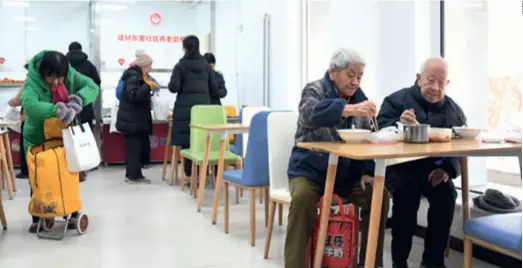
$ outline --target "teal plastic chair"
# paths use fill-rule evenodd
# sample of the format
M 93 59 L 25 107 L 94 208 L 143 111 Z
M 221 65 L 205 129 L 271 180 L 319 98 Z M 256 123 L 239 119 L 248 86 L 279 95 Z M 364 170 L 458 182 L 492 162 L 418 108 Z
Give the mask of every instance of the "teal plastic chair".
M 190 133 L 190 148 L 181 150 L 180 152 L 182 157 L 192 161 L 191 191 L 192 195 L 196 193 L 197 168 L 203 163 L 206 144 L 206 138 L 208 134 L 206 130 L 191 128 Z M 211 124 L 226 124 L 227 122 L 226 110 L 222 106 L 216 105 L 195 105 L 191 110 L 191 124 L 198 124 L 202 125 Z M 210 167 L 218 164 L 221 134 L 214 133 L 211 137 L 211 143 L 208 161 Z M 241 162 L 241 157 L 231 152 L 229 142 L 227 139 L 224 155 L 224 166 Z M 183 191 L 186 178 L 184 173 L 182 171 L 182 191 Z

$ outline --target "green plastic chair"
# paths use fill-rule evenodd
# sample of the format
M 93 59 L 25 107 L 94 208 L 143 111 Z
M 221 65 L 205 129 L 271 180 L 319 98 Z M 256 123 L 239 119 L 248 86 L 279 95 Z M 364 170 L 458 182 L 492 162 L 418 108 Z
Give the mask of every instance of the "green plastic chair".
M 191 110 L 191 124 L 226 124 L 227 122 L 226 110 L 222 106 L 216 105 L 195 105 Z M 206 138 L 209 133 L 205 130 L 191 128 L 190 133 L 190 148 L 188 149 L 181 150 L 182 157 L 190 160 L 199 165 L 203 163 L 204 155 L 206 144 Z M 213 133 L 211 139 L 211 145 L 209 155 L 209 164 L 218 162 L 219 156 L 220 143 L 221 135 L 217 133 Z M 230 151 L 229 141 L 227 139 L 224 155 L 224 159 L 225 163 L 237 162 L 242 161 L 240 157 Z

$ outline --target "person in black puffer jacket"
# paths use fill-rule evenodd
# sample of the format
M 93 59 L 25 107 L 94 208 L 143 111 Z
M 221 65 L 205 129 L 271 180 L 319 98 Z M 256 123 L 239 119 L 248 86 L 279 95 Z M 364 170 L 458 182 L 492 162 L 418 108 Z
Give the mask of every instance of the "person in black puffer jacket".
M 183 47 L 185 54 L 174 67 L 168 87 L 171 92 L 177 94 L 173 112 L 173 124 L 171 140 L 172 145 L 184 149 L 190 147 L 190 130 L 191 110 L 194 105 L 210 105 L 210 96 L 218 96 L 218 85 L 211 67 L 200 53 L 199 46 L 199 39 L 195 36 L 191 35 L 184 38 L 183 43 Z M 191 161 L 186 160 L 184 163 L 184 168 L 186 176 L 191 176 Z
M 88 56 L 82 51 L 82 47 L 80 43 L 76 42 L 72 42 L 69 46 L 69 51 L 66 55 L 72 67 L 76 69 L 80 73 L 90 78 L 100 87 L 101 81 L 98 71 L 94 65 L 88 60 Z M 93 104 L 89 104 L 88 106 L 84 107 L 80 115 L 80 119 L 82 124 L 87 122 L 92 130 L 93 128 L 92 122 L 95 117 L 94 113 Z
M 121 93 L 116 125 L 117 130 L 124 134 L 126 153 L 126 182 L 131 183 L 150 183 L 150 180 L 144 178 L 142 171 L 142 164 L 149 159 L 150 149 L 150 145 L 149 136 L 152 132 L 151 101 L 151 94 L 158 86 L 146 75 L 151 71 L 153 59 L 143 51 L 136 51 L 136 65 L 128 68 L 122 75 L 123 85 L 123 89 Z
M 219 99 L 225 98 L 227 94 L 227 90 L 225 85 L 225 81 L 223 76 L 221 72 L 215 70 L 215 66 L 216 62 L 215 56 L 211 53 L 205 53 L 203 56 L 206 61 L 208 62 L 212 69 L 216 79 L 218 86 L 218 94 L 217 96 L 213 95 L 210 96 L 210 104 L 221 105 L 221 100 Z

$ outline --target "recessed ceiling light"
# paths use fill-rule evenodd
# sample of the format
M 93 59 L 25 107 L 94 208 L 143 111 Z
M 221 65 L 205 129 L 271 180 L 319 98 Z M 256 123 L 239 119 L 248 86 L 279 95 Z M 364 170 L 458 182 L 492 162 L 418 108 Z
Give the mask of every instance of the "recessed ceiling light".
M 36 19 L 34 17 L 20 16 L 16 16 L 14 19 L 18 21 L 35 21 Z
M 21 7 L 25 8 L 29 7 L 29 3 L 28 2 L 20 1 L 4 1 L 3 5 L 6 7 Z

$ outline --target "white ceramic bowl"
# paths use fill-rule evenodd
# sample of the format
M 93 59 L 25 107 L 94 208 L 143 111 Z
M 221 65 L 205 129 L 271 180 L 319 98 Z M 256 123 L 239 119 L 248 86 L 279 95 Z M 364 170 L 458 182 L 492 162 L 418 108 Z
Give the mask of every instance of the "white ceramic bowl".
M 338 133 L 343 140 L 348 143 L 360 143 L 365 140 L 367 139 L 371 132 L 370 130 L 362 129 L 340 129 L 339 128 Z
M 453 128 L 457 135 L 458 135 L 462 138 L 467 139 L 474 139 L 479 136 L 479 135 L 482 131 L 482 129 L 475 128 L 461 127 L 455 127 Z

